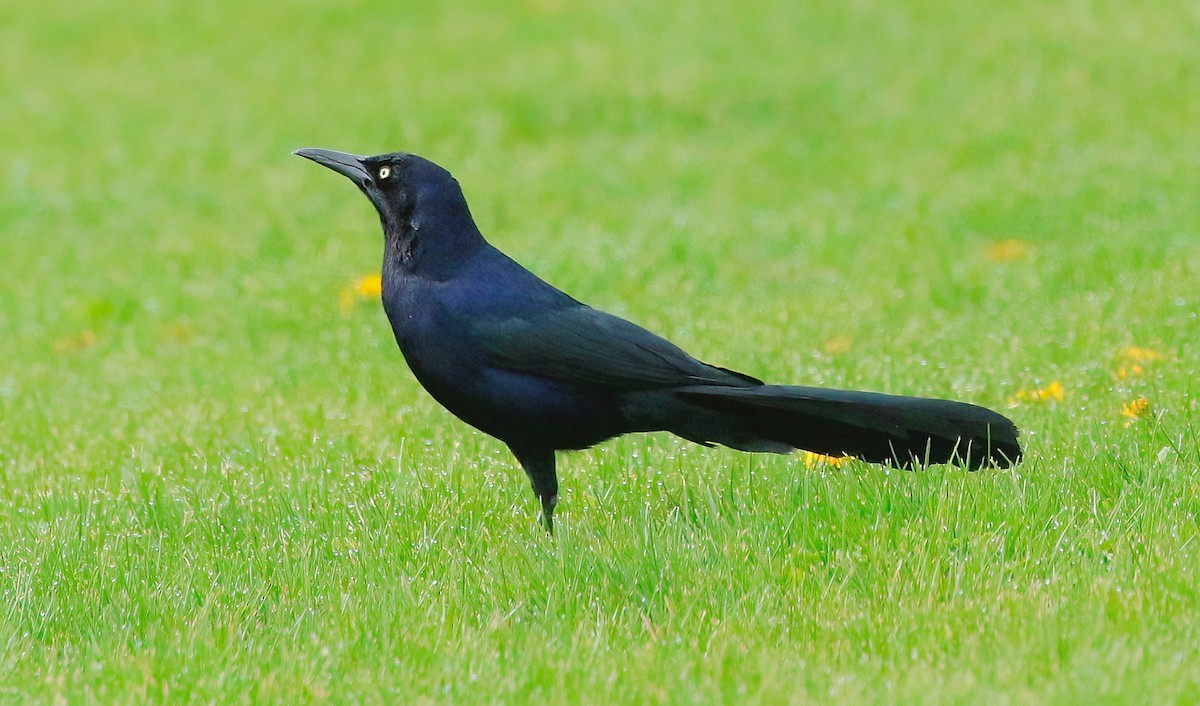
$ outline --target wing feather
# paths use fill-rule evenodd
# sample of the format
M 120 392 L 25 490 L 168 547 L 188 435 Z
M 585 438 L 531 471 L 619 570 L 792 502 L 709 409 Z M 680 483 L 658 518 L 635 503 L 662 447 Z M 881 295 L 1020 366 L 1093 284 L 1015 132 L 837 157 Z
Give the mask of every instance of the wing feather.
M 529 372 L 573 383 L 627 389 L 640 389 L 702 384 L 741 387 L 763 384 L 752 377 L 703 363 L 668 341 L 631 322 L 584 305 L 546 310 L 531 318 L 513 317 L 477 324 L 475 331 L 493 357 L 492 363 L 509 369 Z

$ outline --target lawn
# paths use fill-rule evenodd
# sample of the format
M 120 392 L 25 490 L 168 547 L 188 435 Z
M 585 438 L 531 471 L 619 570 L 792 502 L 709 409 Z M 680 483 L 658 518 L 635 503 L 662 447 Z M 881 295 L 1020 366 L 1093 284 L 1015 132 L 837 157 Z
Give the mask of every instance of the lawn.
M 0 597 L 0 703 L 1195 703 L 1200 701 L 1200 320 L 1200 13 L 1188 2 L 901 2 L 591 3 L 285 3 L 50 2 L 0 12 Z M 705 449 L 663 434 L 626 437 L 559 459 L 562 496 L 553 540 L 536 526 L 536 502 L 504 446 L 454 420 L 422 391 L 401 360 L 377 300 L 358 280 L 378 272 L 382 240 L 370 205 L 343 179 L 289 154 L 300 146 L 421 153 L 456 173 L 490 241 L 575 297 L 659 331 L 701 358 L 771 380 L 961 399 L 1006 411 L 1023 430 L 1026 462 L 1008 471 L 890 471 L 876 466 Z

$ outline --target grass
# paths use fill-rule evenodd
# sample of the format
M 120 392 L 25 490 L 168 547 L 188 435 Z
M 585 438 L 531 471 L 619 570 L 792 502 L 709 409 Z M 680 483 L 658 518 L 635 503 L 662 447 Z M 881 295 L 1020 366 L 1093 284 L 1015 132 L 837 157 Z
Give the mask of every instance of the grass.
M 712 5 L 554 2 L 301 5 L 100 1 L 0 10 L 0 135 L 5 146 L 0 185 L 0 621 L 0 701 L 16 703 L 804 703 L 1189 703 L 1200 700 L 1200 462 L 1195 385 L 1200 336 L 1200 132 L 1199 15 L 1185 3 L 1015 2 L 1000 8 L 929 1 Z M 380 240 L 370 206 L 341 180 L 288 154 L 305 144 L 364 152 L 409 149 L 448 166 L 463 183 L 482 228 L 498 246 L 579 298 L 659 330 L 699 356 L 767 379 L 959 398 L 1007 409 L 1025 431 L 1028 460 L 1015 470 L 969 474 L 938 467 L 913 474 L 702 449 L 660 434 L 626 438 L 560 459 L 559 533 L 552 542 L 535 525 L 535 503 L 504 447 L 456 422 L 423 393 L 402 364 L 377 303 L 339 307 L 341 291 L 378 267 Z M 1121 408 L 1143 396 L 1150 408 L 1134 421 Z

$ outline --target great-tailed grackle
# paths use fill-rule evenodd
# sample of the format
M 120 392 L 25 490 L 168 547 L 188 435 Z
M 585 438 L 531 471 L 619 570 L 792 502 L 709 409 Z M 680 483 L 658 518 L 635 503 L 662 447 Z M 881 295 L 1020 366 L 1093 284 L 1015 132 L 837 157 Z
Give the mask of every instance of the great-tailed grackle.
M 798 449 L 903 467 L 948 462 L 971 468 L 1012 465 L 1022 457 L 1014 423 L 994 411 L 961 402 L 796 386 L 768 385 L 750 376 L 699 361 L 666 340 L 630 322 L 582 304 L 534 275 L 485 241 L 474 222 L 458 182 L 445 169 L 419 156 L 400 152 L 367 157 L 321 149 L 301 149 L 294 152 L 346 176 L 357 185 L 377 209 L 385 237 L 381 298 L 400 350 L 419 381 L 433 397 L 463 421 L 505 442 L 523 467 L 542 506 L 542 523 L 552 532 L 557 490 L 555 451 L 584 448 L 625 433 L 665 430 L 702 445 L 719 444 L 745 451 L 786 453 Z

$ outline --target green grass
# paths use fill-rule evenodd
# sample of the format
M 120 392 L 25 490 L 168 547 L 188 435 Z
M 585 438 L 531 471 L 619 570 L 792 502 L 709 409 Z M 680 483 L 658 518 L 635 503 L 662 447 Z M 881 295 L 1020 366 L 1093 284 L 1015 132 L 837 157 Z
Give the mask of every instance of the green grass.
M 563 3 L 258 3 L 93 2 L 0 9 L 0 484 L 0 703 L 1193 703 L 1200 700 L 1200 444 L 1196 379 L 1200 348 L 1200 17 L 1189 3 L 983 3 L 905 2 Z M 447 165 L 463 183 L 479 223 L 495 244 L 575 296 L 660 331 L 702 358 L 773 380 L 953 397 L 1008 410 L 1025 432 L 1028 460 L 1017 469 L 969 474 L 941 467 L 913 473 L 702 449 L 661 434 L 626 438 L 560 459 L 563 494 L 554 541 L 536 527 L 535 502 L 504 447 L 451 419 L 411 379 L 376 302 L 340 309 L 339 292 L 379 265 L 376 216 L 350 185 L 288 153 L 308 145 L 364 152 L 408 149 Z M 1060 381 L 1065 399 L 1007 407 L 1010 397 Z M 1158 351 L 1139 376 L 1117 377 L 1129 345 Z M 1013 239 L 1027 244 L 1024 257 L 998 262 L 988 248 Z M 1144 396 L 1153 413 L 1127 426 L 1121 406 Z

